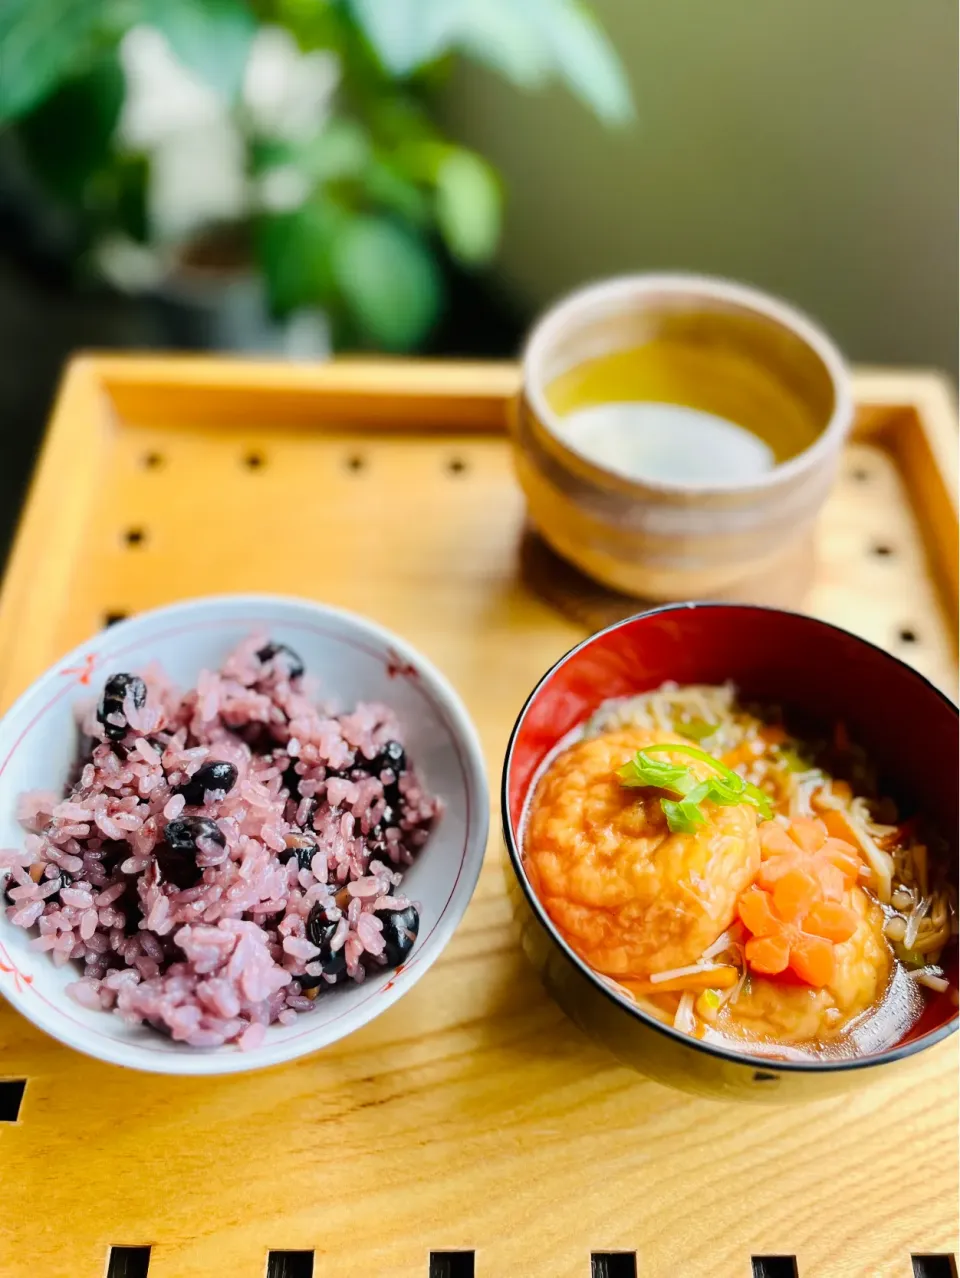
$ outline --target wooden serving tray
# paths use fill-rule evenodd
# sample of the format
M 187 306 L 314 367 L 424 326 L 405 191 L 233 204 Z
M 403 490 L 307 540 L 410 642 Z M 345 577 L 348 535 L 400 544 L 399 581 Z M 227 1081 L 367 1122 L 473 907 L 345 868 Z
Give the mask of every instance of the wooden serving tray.
M 800 1109 L 754 1107 L 689 1098 L 631 1074 L 589 1043 L 546 997 L 520 953 L 508 913 L 496 833 L 474 900 L 452 943 L 426 979 L 372 1025 L 330 1050 L 270 1072 L 222 1079 L 155 1078 L 101 1065 L 60 1046 L 0 1006 L 0 1275 L 4 1278 L 330 1278 L 751 1278 L 941 1277 L 957 1250 L 957 1038 L 931 1050 L 903 1077 Z M 462 692 L 482 735 L 495 796 L 506 737 L 528 692 L 546 667 L 590 628 L 636 607 L 565 570 L 524 529 L 523 501 L 513 479 L 503 424 L 518 379 L 515 366 L 346 361 L 319 367 L 211 360 L 89 356 L 68 367 L 0 599 L 0 701 L 5 705 L 65 650 L 116 617 L 183 597 L 236 589 L 298 594 L 357 610 L 399 631 L 440 666 Z M 864 372 L 855 377 L 859 411 L 842 478 L 822 518 L 818 577 L 807 608 L 891 648 L 947 688 L 955 686 L 957 593 L 956 418 L 950 394 L 935 375 Z

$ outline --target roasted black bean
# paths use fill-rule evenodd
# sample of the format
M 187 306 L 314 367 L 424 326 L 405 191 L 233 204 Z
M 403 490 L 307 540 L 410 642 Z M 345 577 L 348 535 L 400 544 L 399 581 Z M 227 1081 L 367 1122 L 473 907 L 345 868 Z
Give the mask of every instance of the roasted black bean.
M 389 770 L 393 773 L 395 779 L 399 779 L 400 774 L 406 770 L 406 755 L 403 747 L 398 741 L 388 741 L 377 755 L 366 765 L 371 775 L 379 779 L 382 773 Z
M 419 929 L 419 916 L 415 907 L 409 906 L 401 910 L 384 910 L 376 911 L 375 916 L 383 925 L 382 933 L 385 943 L 384 957 L 388 968 L 396 967 L 405 960 L 413 948 Z
M 290 848 L 279 854 L 279 860 L 284 864 L 295 856 L 297 861 L 298 870 L 310 870 L 312 866 L 312 861 L 318 850 L 317 844 L 311 841 L 305 841 L 303 845 Z
M 303 662 L 297 653 L 285 644 L 277 644 L 270 642 L 256 653 L 258 660 L 263 664 L 271 663 L 280 657 L 281 665 L 285 668 L 289 679 L 294 680 L 303 676 L 305 669 Z
M 128 729 L 124 708 L 124 701 L 129 693 L 135 708 L 140 709 L 146 703 L 147 689 L 143 679 L 136 675 L 120 672 L 110 676 L 106 683 L 97 711 L 97 719 L 103 725 L 106 736 L 113 741 L 120 741 Z M 110 721 L 111 717 L 122 719 L 122 724 Z
M 318 904 L 312 908 L 306 924 L 306 938 L 320 949 L 320 955 L 314 962 L 319 963 L 323 972 L 329 976 L 339 976 L 346 970 L 346 959 L 342 945 L 336 952 L 331 952 L 330 943 L 338 925 L 338 921 L 330 919 L 322 905 Z
M 385 831 L 394 826 L 396 820 L 393 808 L 386 805 L 378 823 L 369 831 L 367 838 L 369 843 L 381 848 L 385 843 Z
M 399 742 L 389 741 L 372 761 L 365 764 L 371 775 L 382 782 L 384 795 L 388 804 L 398 809 L 402 806 L 402 796 L 399 786 L 399 778 L 406 769 L 407 763 L 405 751 Z M 392 780 L 383 781 L 383 774 L 392 774 Z
M 330 983 L 325 981 L 323 975 L 312 975 L 305 973 L 297 975 L 295 979 L 299 982 L 302 991 L 310 990 Z
M 198 850 L 197 843 L 198 839 L 203 838 L 218 844 L 221 848 L 226 846 L 226 839 L 216 822 L 204 817 L 190 816 L 169 821 L 164 828 L 164 838 L 168 846 L 175 851 L 195 855 Z
M 222 761 L 215 761 L 203 765 L 187 782 L 175 788 L 175 793 L 182 794 L 188 805 L 196 806 L 204 803 L 206 791 L 230 792 L 236 782 L 238 774 L 235 765 Z
M 330 919 L 323 905 L 315 904 L 308 917 L 305 930 L 307 939 L 320 949 L 322 954 L 325 949 L 329 952 L 329 943 L 337 927 L 337 920 Z
M 194 854 L 177 849 L 161 846 L 157 851 L 156 857 L 160 880 L 169 883 L 182 890 L 195 886 L 202 879 L 203 869 L 197 864 Z
M 57 892 L 53 894 L 53 898 L 57 898 L 64 889 L 70 887 L 76 880 L 77 876 L 68 873 L 59 867 Z M 47 880 L 41 880 L 41 887 Z

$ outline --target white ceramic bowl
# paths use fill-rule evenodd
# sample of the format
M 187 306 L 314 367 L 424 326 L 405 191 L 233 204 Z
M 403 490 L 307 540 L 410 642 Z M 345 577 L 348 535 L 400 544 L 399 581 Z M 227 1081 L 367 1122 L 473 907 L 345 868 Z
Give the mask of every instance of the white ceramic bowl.
M 285 1062 L 328 1046 L 374 1019 L 413 986 L 442 952 L 468 905 L 480 871 L 488 835 L 489 801 L 482 751 L 474 728 L 454 688 L 425 658 L 393 634 L 358 616 L 302 600 L 264 595 L 205 597 L 145 613 L 105 630 L 67 655 L 33 684 L 0 722 L 0 847 L 20 846 L 24 834 L 15 817 L 17 795 L 24 790 L 62 788 L 78 746 L 72 706 L 90 697 L 109 672 L 135 670 L 156 659 L 180 686 L 191 685 L 202 668 L 216 668 L 233 645 L 258 628 L 294 648 L 322 685 L 322 694 L 345 708 L 360 700 L 382 701 L 398 712 L 411 757 L 429 790 L 443 799 L 444 811 L 430 839 L 404 880 L 404 892 L 420 904 L 421 928 L 413 953 L 400 972 L 387 971 L 360 984 L 331 990 L 313 1012 L 301 1015 L 293 1026 L 271 1025 L 261 1047 L 243 1052 L 233 1046 L 202 1050 L 182 1045 L 146 1027 L 130 1027 L 112 1013 L 86 1010 L 65 993 L 65 986 L 78 977 L 74 964 L 57 969 L 46 955 L 28 946 L 33 933 L 12 925 L 0 909 L 0 991 L 33 1023 L 64 1043 L 101 1060 L 154 1072 L 188 1075 L 215 1075 L 253 1070 Z

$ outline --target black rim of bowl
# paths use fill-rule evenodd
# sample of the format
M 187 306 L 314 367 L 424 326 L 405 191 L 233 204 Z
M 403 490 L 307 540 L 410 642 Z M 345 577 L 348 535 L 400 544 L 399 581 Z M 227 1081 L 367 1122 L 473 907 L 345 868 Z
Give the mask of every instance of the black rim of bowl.
M 752 1069 L 763 1067 L 774 1071 L 805 1074 L 828 1073 L 870 1068 L 906 1058 L 935 1045 L 956 1031 L 960 1022 L 960 1011 L 944 1024 L 921 1037 L 878 1054 L 857 1058 L 821 1061 L 790 1061 L 738 1052 L 703 1042 L 654 1018 L 616 993 L 579 957 L 558 932 L 530 885 L 523 867 L 521 853 L 513 836 L 509 811 L 509 780 L 515 743 L 530 706 L 541 689 L 566 662 L 601 637 L 641 619 L 663 613 L 715 609 L 731 611 L 777 613 L 852 639 L 899 666 L 909 675 L 930 690 L 956 714 L 959 708 L 942 690 L 908 664 L 879 646 L 829 622 L 790 610 L 761 605 L 703 601 L 666 604 L 633 614 L 595 632 L 567 651 L 540 678 L 527 698 L 516 720 L 507 744 L 501 778 L 501 817 L 504 839 L 513 871 L 531 908 L 552 941 L 597 991 L 615 1005 L 650 1029 L 690 1049 L 721 1060 Z

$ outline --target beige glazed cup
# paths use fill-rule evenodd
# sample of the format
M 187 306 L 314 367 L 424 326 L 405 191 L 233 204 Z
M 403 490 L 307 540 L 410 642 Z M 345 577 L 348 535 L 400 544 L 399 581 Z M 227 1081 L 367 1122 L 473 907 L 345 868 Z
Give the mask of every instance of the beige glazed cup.
M 718 279 L 681 275 L 640 275 L 609 280 L 575 292 L 549 311 L 534 328 L 523 355 L 521 391 L 512 420 L 515 463 L 532 522 L 553 549 L 602 584 L 634 596 L 669 601 L 696 598 L 723 598 L 784 605 L 800 601 L 812 570 L 814 523 L 834 480 L 853 413 L 848 374 L 839 352 L 821 330 L 790 306 L 754 290 Z M 592 459 L 565 440 L 547 392 L 556 379 L 589 359 L 636 348 L 664 336 L 729 349 L 735 366 L 748 369 L 751 363 L 782 386 L 817 425 L 812 441 L 801 451 L 749 480 L 678 482 L 639 480 Z M 749 377 L 744 378 L 742 394 L 749 400 Z

